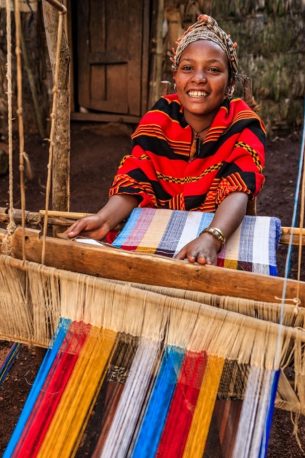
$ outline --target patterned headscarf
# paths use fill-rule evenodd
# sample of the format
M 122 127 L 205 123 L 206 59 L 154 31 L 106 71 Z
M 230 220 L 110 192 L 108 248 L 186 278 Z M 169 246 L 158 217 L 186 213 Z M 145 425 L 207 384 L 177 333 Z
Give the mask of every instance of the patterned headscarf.
M 189 44 L 199 40 L 209 40 L 219 45 L 224 51 L 228 58 L 230 74 L 230 85 L 233 86 L 235 82 L 238 71 L 238 62 L 236 53 L 237 43 L 233 43 L 229 35 L 224 32 L 218 25 L 215 19 L 207 15 L 199 15 L 197 22 L 190 26 L 177 41 L 178 45 L 171 60 L 173 64 L 173 70 L 177 70 L 181 57 L 183 52 Z

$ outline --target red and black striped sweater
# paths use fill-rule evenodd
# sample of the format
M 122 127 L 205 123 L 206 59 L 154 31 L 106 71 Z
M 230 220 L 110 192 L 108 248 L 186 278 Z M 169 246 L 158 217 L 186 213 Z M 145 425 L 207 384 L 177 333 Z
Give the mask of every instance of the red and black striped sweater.
M 176 94 L 171 94 L 160 99 L 151 110 L 144 115 L 132 136 L 132 152 L 122 159 L 109 192 L 110 196 L 117 194 L 126 194 L 138 197 L 140 207 L 153 207 L 183 210 L 197 210 L 212 213 L 227 195 L 236 191 L 244 192 L 253 198 L 261 189 L 264 182 L 263 170 L 264 166 L 265 127 L 258 115 L 241 99 L 225 100 L 216 115 L 203 142 L 199 142 L 193 155 L 195 139 L 193 131 L 184 118 L 183 108 Z

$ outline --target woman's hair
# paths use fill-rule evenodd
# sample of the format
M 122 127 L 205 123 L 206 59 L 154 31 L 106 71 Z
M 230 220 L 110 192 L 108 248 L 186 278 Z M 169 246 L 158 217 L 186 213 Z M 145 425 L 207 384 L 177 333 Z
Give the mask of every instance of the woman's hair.
M 229 77 L 227 97 L 232 97 L 236 81 L 239 80 L 243 88 L 243 96 L 245 100 L 252 109 L 257 110 L 258 107 L 252 94 L 252 88 L 250 78 L 238 72 L 238 61 L 236 51 L 237 43 L 232 41 L 230 35 L 225 32 L 218 24 L 215 19 L 207 15 L 203 14 L 198 17 L 198 21 L 191 25 L 178 40 L 176 49 L 173 51 L 173 55 L 171 58 L 173 71 L 177 70 L 183 52 L 189 44 L 199 40 L 208 40 L 218 44 L 225 53 L 228 59 L 229 71 Z
M 189 44 L 199 40 L 209 40 L 219 45 L 227 55 L 229 67 L 229 85 L 233 90 L 238 71 L 238 63 L 236 51 L 237 43 L 233 43 L 229 35 L 221 29 L 215 19 L 207 15 L 199 15 L 197 22 L 190 26 L 178 40 L 177 43 L 177 47 L 172 58 L 172 67 L 174 71 L 177 70 L 183 52 Z

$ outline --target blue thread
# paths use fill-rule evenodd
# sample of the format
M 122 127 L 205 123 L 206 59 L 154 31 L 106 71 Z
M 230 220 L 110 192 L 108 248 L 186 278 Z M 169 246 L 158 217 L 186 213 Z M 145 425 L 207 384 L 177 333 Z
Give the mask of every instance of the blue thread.
M 168 346 L 164 353 L 159 373 L 152 391 L 151 395 L 138 435 L 132 454 L 132 458 L 152 458 L 157 452 L 162 433 L 165 425 L 168 412 L 175 389 L 184 356 L 184 352 L 176 347 Z
M 26 424 L 30 416 L 36 401 L 39 395 L 47 376 L 68 331 L 71 321 L 70 319 L 61 318 L 55 336 L 55 340 L 49 348 L 44 358 L 27 399 L 16 426 L 10 440 L 4 453 L 3 458 L 11 458 L 17 444 L 21 437 Z
M 274 406 L 278 385 L 280 374 L 280 370 L 274 371 L 273 376 L 269 405 L 267 410 L 267 414 L 266 418 L 265 427 L 263 434 L 261 445 L 260 447 L 259 458 L 265 458 L 267 452 L 269 436 L 270 436 L 271 427 L 273 414 L 274 410 Z
M 304 163 L 304 157 L 305 135 L 305 96 L 304 98 L 304 107 L 303 124 L 303 128 L 301 146 L 300 152 L 299 167 L 297 181 L 295 191 L 294 203 L 293 214 L 292 220 L 291 227 L 296 227 L 297 211 L 298 204 L 299 200 L 299 193 L 301 184 L 302 170 Z M 285 278 L 289 277 L 291 267 L 292 245 L 292 237 L 291 235 L 288 247 L 285 268 Z

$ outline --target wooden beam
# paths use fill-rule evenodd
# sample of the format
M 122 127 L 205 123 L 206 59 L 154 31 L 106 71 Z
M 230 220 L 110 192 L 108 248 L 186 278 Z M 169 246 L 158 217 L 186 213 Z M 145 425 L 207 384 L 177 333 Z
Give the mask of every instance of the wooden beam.
M 204 292 L 220 295 L 238 297 L 268 302 L 279 302 L 285 282 L 283 278 L 257 274 L 212 266 L 193 265 L 188 262 L 170 259 L 161 256 L 132 253 L 107 246 L 95 247 L 61 239 L 47 237 L 46 248 L 45 264 L 53 267 L 96 276 L 131 282 L 143 283 Z M 41 263 L 42 241 L 38 231 L 28 229 L 25 233 L 25 251 L 27 260 Z M 302 306 L 305 306 L 305 283 L 294 280 L 287 280 L 286 299 L 292 300 L 298 296 Z M 14 257 L 21 259 L 22 253 L 22 229 L 18 228 L 15 232 L 13 238 L 13 253 Z M 0 244 L 4 236 L 4 230 L 0 234 Z

